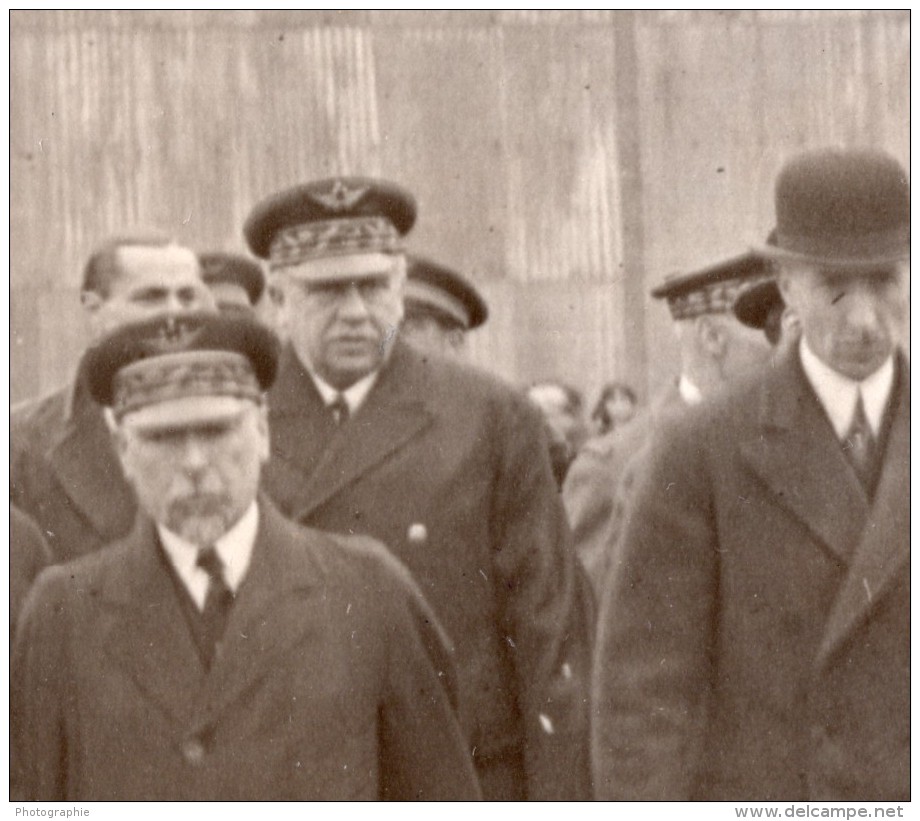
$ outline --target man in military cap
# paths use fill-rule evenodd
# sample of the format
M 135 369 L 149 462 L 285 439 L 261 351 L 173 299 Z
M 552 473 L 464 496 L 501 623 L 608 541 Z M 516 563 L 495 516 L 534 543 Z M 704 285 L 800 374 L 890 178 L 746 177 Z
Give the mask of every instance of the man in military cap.
M 20 405 L 11 412 L 11 500 L 33 519 L 47 538 L 55 561 L 64 561 L 95 549 L 128 532 L 137 510 L 133 492 L 123 477 L 101 409 L 90 399 L 85 383 L 85 370 L 82 361 L 72 382 L 49 395 Z M 95 249 L 84 268 L 81 299 L 91 338 L 95 340 L 126 324 L 166 311 L 213 309 L 213 300 L 201 278 L 196 254 L 158 233 L 141 233 L 110 238 Z
M 897 161 L 879 151 L 831 150 L 805 153 L 785 165 L 776 184 L 776 243 L 760 249 L 779 265 L 779 290 L 801 323 L 802 339 L 759 379 L 701 413 L 687 414 L 660 436 L 635 490 L 620 546 L 620 562 L 609 574 L 601 607 L 595 673 L 594 763 L 597 793 L 608 799 L 905 801 L 910 796 L 909 575 L 909 375 L 896 338 L 906 310 L 910 185 Z
M 401 337 L 420 351 L 439 354 L 463 355 L 467 333 L 485 323 L 488 316 L 488 307 L 482 296 L 470 282 L 456 271 L 426 258 L 409 255 L 405 298 L 405 313 L 400 330 Z
M 265 277 L 261 265 L 256 261 L 240 254 L 216 251 L 199 253 L 202 278 L 211 292 L 218 309 L 225 313 L 244 313 L 251 316 L 255 311 L 265 290 Z
M 578 798 L 586 791 L 584 687 L 588 628 L 574 590 L 574 563 L 567 526 L 551 474 L 539 416 L 526 400 L 495 379 L 444 359 L 432 363 L 396 337 L 403 316 L 406 267 L 401 241 L 416 219 L 413 197 L 394 185 L 361 177 L 314 182 L 277 194 L 255 207 L 244 231 L 254 254 L 269 259 L 270 275 L 282 296 L 281 317 L 289 341 L 271 397 L 272 457 L 266 471 L 266 488 L 286 516 L 333 532 L 362 533 L 380 538 L 410 569 L 458 647 L 461 722 L 487 799 Z
M 576 550 L 599 596 L 618 540 L 625 505 L 642 461 L 642 453 L 658 428 L 695 405 L 709 401 L 763 369 L 770 352 L 763 335 L 740 323 L 730 312 L 738 292 L 771 276 L 769 264 L 761 253 L 748 251 L 698 270 L 672 276 L 650 294 L 667 302 L 679 344 L 680 374 L 663 393 L 653 399 L 649 409 L 640 413 L 629 424 L 585 443 L 569 470 L 562 495 L 574 534 Z
M 309 531 L 286 521 L 258 492 L 260 470 L 270 451 L 264 395 L 276 374 L 278 343 L 270 331 L 250 319 L 196 314 L 151 320 L 119 331 L 88 353 L 89 390 L 113 412 L 119 459 L 139 498 L 141 513 L 131 535 L 101 551 L 40 575 L 25 606 L 12 660 L 13 795 L 24 800 L 86 800 L 476 799 L 480 792 L 453 705 L 455 676 L 447 640 L 408 572 L 375 540 Z

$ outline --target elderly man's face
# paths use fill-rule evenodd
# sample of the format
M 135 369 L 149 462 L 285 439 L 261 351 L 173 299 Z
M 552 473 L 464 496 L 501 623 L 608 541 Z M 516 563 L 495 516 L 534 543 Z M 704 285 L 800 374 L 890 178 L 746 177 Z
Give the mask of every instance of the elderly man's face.
M 907 276 L 906 263 L 862 272 L 822 270 L 809 266 L 798 266 L 782 270 L 780 283 L 785 301 L 798 317 L 805 340 L 813 352 L 827 365 L 844 376 L 857 381 L 864 379 L 878 370 L 892 353 L 897 343 L 907 310 Z
M 84 294 L 84 304 L 89 312 L 93 336 L 97 338 L 133 322 L 141 321 L 161 313 L 214 309 L 214 300 L 201 278 L 197 257 L 191 250 L 177 246 L 124 246 L 115 251 L 115 267 L 117 272 L 105 297 L 94 294 Z
M 248 400 L 234 400 L 238 406 L 235 411 L 180 425 L 134 426 L 129 413 L 118 427 L 116 434 L 125 475 L 134 487 L 141 507 L 156 521 L 188 541 L 201 546 L 211 545 L 238 521 L 256 496 L 261 466 L 270 453 L 266 409 Z
M 387 263 L 388 270 L 365 273 L 356 272 L 348 278 L 319 280 L 293 275 L 284 275 L 282 320 L 289 338 L 300 360 L 313 368 L 320 377 L 334 387 L 343 390 L 380 367 L 387 357 L 403 315 L 403 292 L 405 270 L 400 258 L 394 257 Z

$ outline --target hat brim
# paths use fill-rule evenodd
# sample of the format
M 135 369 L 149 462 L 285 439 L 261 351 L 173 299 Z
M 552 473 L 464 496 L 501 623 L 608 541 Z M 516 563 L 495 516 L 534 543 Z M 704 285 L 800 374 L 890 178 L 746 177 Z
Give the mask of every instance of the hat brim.
M 821 268 L 856 272 L 883 267 L 908 260 L 910 256 L 909 249 L 897 254 L 891 254 L 868 258 L 834 258 L 809 254 L 793 251 L 765 243 L 751 246 L 752 251 L 775 262 L 797 262 Z
M 217 424 L 231 420 L 237 417 L 245 410 L 254 406 L 252 399 L 229 396 L 187 396 L 154 403 L 126 413 L 121 420 L 122 425 L 132 430 L 143 433 L 156 433 L 202 425 Z
M 364 252 L 319 258 L 284 267 L 280 272 L 297 280 L 316 284 L 342 282 L 382 277 L 395 273 L 398 269 L 396 255 L 382 252 Z

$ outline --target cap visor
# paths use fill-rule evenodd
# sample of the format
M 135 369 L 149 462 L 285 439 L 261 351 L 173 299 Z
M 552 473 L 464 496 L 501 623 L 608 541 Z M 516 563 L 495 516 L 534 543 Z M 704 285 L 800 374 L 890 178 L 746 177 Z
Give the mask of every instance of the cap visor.
M 348 254 L 311 260 L 288 266 L 282 270 L 288 275 L 304 281 L 318 283 L 344 281 L 388 275 L 396 270 L 396 257 L 392 254 L 375 252 L 373 253 Z
M 253 405 L 253 400 L 230 396 L 191 396 L 161 401 L 127 413 L 121 420 L 121 424 L 137 431 L 150 432 L 172 430 L 179 428 L 218 423 L 231 420 Z

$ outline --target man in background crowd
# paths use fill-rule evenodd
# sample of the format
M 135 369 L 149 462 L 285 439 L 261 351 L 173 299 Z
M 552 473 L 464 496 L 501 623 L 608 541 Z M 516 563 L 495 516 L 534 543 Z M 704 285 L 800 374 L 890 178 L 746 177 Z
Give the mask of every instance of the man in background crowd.
M 573 530 L 576 550 L 587 571 L 595 592 L 599 593 L 614 555 L 624 505 L 637 470 L 640 454 L 658 427 L 693 406 L 723 394 L 726 390 L 763 369 L 769 357 L 769 346 L 761 333 L 741 324 L 730 311 L 740 290 L 769 275 L 769 266 L 762 254 L 753 252 L 740 255 L 689 273 L 673 276 L 651 292 L 654 298 L 666 299 L 679 345 L 680 376 L 628 425 L 586 443 L 570 470 L 562 494 Z
M 621 428 L 627 424 L 635 417 L 638 406 L 638 400 L 636 394 L 630 386 L 621 382 L 614 382 L 604 385 L 590 418 L 594 436 L 604 436 L 616 428 Z
M 488 306 L 478 290 L 464 277 L 457 272 L 441 264 L 425 258 L 409 255 L 405 297 L 405 313 L 400 330 L 400 337 L 422 352 L 460 356 L 465 353 L 467 333 L 485 323 L 488 317 Z
M 103 413 L 87 392 L 82 360 L 71 383 L 45 397 L 20 404 L 11 411 L 11 501 L 36 522 L 46 539 L 57 563 L 94 550 L 127 533 L 135 518 L 137 504 L 132 490 L 123 477 Z M 202 280 L 196 254 L 159 234 L 142 234 L 108 239 L 93 252 L 84 269 L 81 298 L 92 341 L 127 324 L 164 312 L 214 308 L 214 301 Z
M 619 800 L 902 801 L 910 798 L 910 652 L 909 495 L 909 369 L 897 343 L 907 309 L 910 202 L 908 176 L 895 160 L 881 152 L 827 150 L 803 154 L 788 163 L 776 181 L 776 240 L 761 250 L 778 264 L 780 293 L 801 324 L 801 340 L 753 383 L 699 412 L 687 414 L 657 437 L 633 494 L 616 563 L 607 577 L 601 603 L 595 673 L 594 766 L 599 797 Z
M 461 721 L 486 799 L 579 798 L 588 795 L 585 763 L 586 717 L 583 679 L 587 672 L 588 626 L 576 589 L 576 569 L 563 510 L 552 478 L 539 416 L 527 401 L 498 380 L 442 358 L 428 360 L 396 337 L 403 318 L 406 262 L 401 246 L 417 215 L 413 197 L 392 183 L 362 178 L 339 178 L 300 185 L 257 204 L 243 228 L 254 254 L 267 259 L 281 298 L 280 317 L 289 341 L 270 398 L 272 456 L 265 473 L 266 488 L 285 514 L 299 522 L 335 532 L 367 534 L 379 538 L 408 566 L 457 647 Z
M 240 254 L 217 251 L 199 253 L 202 278 L 213 296 L 218 310 L 224 313 L 242 313 L 253 315 L 262 297 L 265 287 L 265 277 L 261 265 L 256 261 Z
M 550 459 L 557 485 L 561 489 L 567 473 L 571 465 L 587 436 L 587 425 L 584 418 L 583 401 L 580 393 L 572 387 L 560 382 L 549 380 L 535 383 L 528 388 L 527 397 L 542 412 L 548 437 Z

